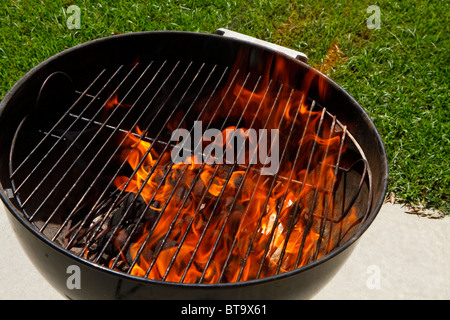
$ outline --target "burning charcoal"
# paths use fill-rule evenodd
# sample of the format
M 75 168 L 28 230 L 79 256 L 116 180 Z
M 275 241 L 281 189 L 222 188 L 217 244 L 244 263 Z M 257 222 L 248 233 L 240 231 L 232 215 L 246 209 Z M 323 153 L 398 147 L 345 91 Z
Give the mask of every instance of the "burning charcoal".
M 234 172 L 231 179 L 230 178 L 230 183 L 232 183 L 237 189 L 242 182 L 243 182 L 244 178 L 244 176 L 239 172 Z
M 200 198 L 203 193 L 205 192 L 205 188 L 206 188 L 202 180 L 198 179 L 195 184 L 193 189 L 192 192 L 196 197 Z
M 231 214 L 228 220 L 228 224 L 230 225 L 230 229 L 229 227 L 230 232 L 229 232 L 233 237 L 238 230 L 239 225 L 242 217 L 242 212 L 244 211 L 240 208 L 236 208 Z
M 119 229 L 116 233 L 114 237 L 114 247 L 117 248 L 121 248 L 124 246 L 127 239 L 129 235 L 125 230 Z
M 158 212 L 157 210 L 151 209 L 159 206 L 158 202 L 154 201 L 147 209 L 147 205 L 144 200 L 140 195 L 135 199 L 135 193 L 129 193 L 124 200 L 120 203 L 119 207 L 115 209 L 112 217 L 109 224 L 111 228 L 118 226 L 121 222 L 122 226 L 127 226 L 131 224 L 136 223 L 140 220 L 143 221 L 149 221 L 154 220 Z
M 124 203 L 123 202 L 119 204 L 119 207 L 115 208 L 113 212 L 112 217 L 109 222 L 109 226 L 112 227 L 118 226 L 125 213 L 126 209 L 126 207 Z
M 185 222 L 185 223 L 189 224 L 192 220 L 193 219 L 191 215 L 187 214 L 184 214 L 181 220 L 181 223 Z
M 160 206 L 159 202 L 157 201 L 153 201 L 150 206 L 146 209 L 144 216 L 144 219 L 147 221 L 154 221 L 157 216 L 158 214 L 159 216 L 159 211 L 152 208 L 159 208 Z
M 160 211 L 153 209 L 161 207 L 159 201 L 153 201 L 149 206 L 140 195 L 133 203 L 129 204 L 127 202 L 126 206 L 131 206 L 130 213 L 131 211 L 130 218 L 127 220 L 129 224 L 132 222 L 137 223 L 140 221 L 146 221 L 150 222 L 154 221 Z
M 231 208 L 233 206 L 232 210 L 243 210 L 244 206 L 243 205 L 239 199 L 237 201 L 234 196 L 233 194 L 232 196 L 225 197 L 224 203 L 224 207 L 223 205 L 224 211 L 228 212 Z
M 102 249 L 106 244 L 112 233 L 112 230 L 106 228 L 98 234 L 95 240 L 89 247 L 90 252 L 95 253 L 99 250 L 103 250 Z M 110 241 L 108 245 L 105 249 L 106 249 L 105 252 L 112 254 L 114 250 L 113 246 Z
M 183 185 L 181 185 L 177 187 L 174 194 L 173 199 L 184 199 L 189 189 L 188 189 Z
M 110 227 L 114 227 L 118 226 L 121 222 L 122 220 L 122 223 L 127 223 L 128 220 L 123 220 L 133 216 L 134 216 L 134 204 L 138 201 L 135 202 L 134 199 L 136 195 L 132 193 L 128 193 L 125 198 L 114 211 L 113 215 L 110 221 Z
M 169 238 L 164 241 L 164 238 L 162 238 L 158 240 L 156 245 L 154 249 L 155 252 L 158 252 L 164 250 L 169 249 L 178 245 L 177 241 L 174 240 Z
M 138 250 L 141 250 L 141 245 L 142 247 L 143 243 L 137 242 L 132 242 L 131 244 L 126 251 L 125 257 L 126 261 L 126 265 L 130 266 L 133 265 L 133 261 L 135 260 Z M 141 261 L 152 261 L 154 255 L 154 251 L 153 249 L 149 247 L 151 246 L 147 244 L 142 248 L 142 252 L 139 254 L 139 258 L 137 260 L 137 264 L 140 264 Z

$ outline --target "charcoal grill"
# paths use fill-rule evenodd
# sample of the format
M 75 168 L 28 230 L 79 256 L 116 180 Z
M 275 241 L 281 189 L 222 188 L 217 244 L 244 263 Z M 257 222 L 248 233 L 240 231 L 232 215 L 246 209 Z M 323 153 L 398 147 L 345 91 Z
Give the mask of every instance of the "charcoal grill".
M 187 299 L 197 298 L 236 299 L 267 299 L 310 298 L 328 282 L 350 254 L 356 242 L 376 217 L 385 196 L 388 174 L 388 166 L 384 146 L 374 125 L 362 107 L 337 84 L 306 64 L 306 55 L 222 29 L 213 34 L 178 32 L 143 32 L 104 38 L 71 48 L 45 61 L 26 74 L 5 96 L 0 106 L 1 197 L 9 212 L 8 216 L 23 247 L 37 268 L 60 293 L 72 299 L 106 298 L 111 299 Z M 196 243 L 185 260 L 178 261 L 198 221 L 180 214 L 201 178 L 205 163 L 193 170 L 188 190 L 178 189 L 191 165 L 178 167 L 165 156 L 177 143 L 170 138 L 173 130 L 183 128 L 192 131 L 199 119 L 209 128 L 223 129 L 230 126 L 260 129 L 279 128 L 279 156 L 281 169 L 268 176 L 261 174 L 262 166 L 234 162 L 212 165 L 212 176 L 193 198 L 200 198 L 192 217 L 200 216 L 205 206 L 204 199 L 209 196 L 210 214 L 202 216 Z M 251 202 L 258 189 L 266 189 L 266 199 L 278 190 L 279 194 L 271 216 L 261 213 L 242 241 L 245 217 L 254 206 Z M 149 244 L 177 192 L 181 193 L 172 217 L 161 237 Z M 67 287 L 68 266 L 80 267 L 81 289 Z M 335 175 L 322 186 L 315 186 L 311 176 L 319 176 L 324 170 Z M 159 167 L 162 173 L 156 180 L 156 192 L 144 196 L 147 182 L 154 177 Z M 255 180 L 244 205 L 238 205 L 247 178 Z M 338 143 L 307 141 L 310 133 L 306 131 L 312 121 L 311 128 L 321 140 L 337 138 Z M 208 192 L 220 174 L 224 185 L 211 200 Z M 141 169 L 148 173 L 132 191 L 131 179 Z M 129 166 L 131 156 L 141 146 L 145 146 L 135 168 Z M 269 221 L 273 227 L 266 227 L 264 245 L 255 253 L 264 223 Z M 306 191 L 304 201 L 291 201 L 288 197 L 290 190 L 299 193 Z M 156 263 L 168 248 L 171 254 L 163 264 Z M 226 186 L 235 184 L 234 196 L 227 195 Z M 201 262 L 194 260 L 203 250 L 209 252 Z M 161 201 L 162 188 L 169 186 L 165 202 Z M 242 255 L 236 256 L 233 250 L 243 245 Z M 219 259 L 218 252 L 226 244 L 225 256 Z M 225 230 L 231 223 L 234 230 L 230 237 Z M 281 243 L 274 246 L 278 234 L 284 234 Z M 144 164 L 150 154 L 154 162 L 151 166 Z M 297 241 L 294 254 L 290 248 L 290 241 Z M 317 235 L 313 243 L 308 237 L 313 231 Z M 295 227 L 301 223 L 303 230 L 299 235 Z M 259 262 L 250 261 L 254 255 L 260 255 Z M 269 113 L 259 113 L 263 104 Z M 306 174 L 297 174 L 296 168 L 302 168 Z M 237 169 L 240 173 L 236 182 L 233 174 Z M 330 154 L 334 154 L 333 162 L 326 162 Z M 314 170 L 317 164 L 321 164 L 320 174 Z M 174 239 L 170 237 L 177 229 L 179 233 Z M 263 208 L 267 208 L 270 200 L 265 200 Z

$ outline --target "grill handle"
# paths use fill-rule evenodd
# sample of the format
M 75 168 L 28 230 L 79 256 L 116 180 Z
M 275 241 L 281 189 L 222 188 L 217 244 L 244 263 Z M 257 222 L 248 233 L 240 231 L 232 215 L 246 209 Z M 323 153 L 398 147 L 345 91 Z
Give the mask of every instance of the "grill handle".
M 304 53 L 288 48 L 275 44 L 262 40 L 249 36 L 236 32 L 223 28 L 215 30 L 215 34 L 221 35 L 227 37 L 234 38 L 246 41 L 257 44 L 276 51 L 281 52 L 301 61 L 307 64 L 307 57 Z

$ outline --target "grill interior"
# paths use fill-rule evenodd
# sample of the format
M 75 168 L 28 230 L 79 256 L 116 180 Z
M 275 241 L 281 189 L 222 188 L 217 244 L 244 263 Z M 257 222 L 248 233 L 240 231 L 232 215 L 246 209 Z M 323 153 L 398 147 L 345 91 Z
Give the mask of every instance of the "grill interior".
M 301 90 L 283 81 L 269 63 L 267 72 L 255 72 L 244 64 L 229 65 L 169 59 L 144 61 L 91 71 L 83 76 L 83 81 L 74 81 L 64 72 L 53 73 L 43 83 L 33 111 L 23 120 L 15 134 L 10 156 L 11 197 L 17 201 L 27 221 L 45 237 L 81 258 L 120 272 L 170 282 L 214 283 L 235 282 L 267 277 L 297 269 L 325 256 L 352 237 L 366 218 L 371 205 L 372 194 L 369 168 L 364 154 L 353 136 L 339 120 Z M 194 169 L 189 165 L 176 165 L 166 157 L 176 143 L 170 140 L 173 129 L 182 128 L 192 131 L 197 121 L 202 121 L 204 129 L 215 128 L 222 130 L 230 126 L 259 129 L 279 128 L 280 170 L 273 176 L 261 175 L 262 166 L 239 162 L 211 165 L 203 163 Z M 266 190 L 261 212 L 250 226 L 246 221 L 254 210 L 258 190 Z M 311 127 L 321 139 L 338 138 L 338 144 L 309 142 L 306 127 Z M 325 171 L 334 173 L 335 178 L 320 186 L 310 183 Z M 148 173 L 142 180 L 143 185 L 132 190 L 132 179 L 140 169 Z M 130 167 L 129 161 L 139 146 L 144 147 L 136 168 Z M 209 191 L 220 177 L 223 186 L 214 197 Z M 156 182 L 156 192 L 143 195 L 149 180 Z M 300 200 L 290 201 L 290 193 L 306 195 Z M 271 210 L 267 209 L 274 193 L 277 199 Z M 190 205 L 194 206 L 190 217 L 183 210 Z M 150 154 L 154 163 L 146 168 L 146 160 Z M 203 172 L 208 172 L 209 180 L 202 180 Z M 325 159 L 334 154 L 332 164 Z M 300 167 L 306 174 L 297 174 Z

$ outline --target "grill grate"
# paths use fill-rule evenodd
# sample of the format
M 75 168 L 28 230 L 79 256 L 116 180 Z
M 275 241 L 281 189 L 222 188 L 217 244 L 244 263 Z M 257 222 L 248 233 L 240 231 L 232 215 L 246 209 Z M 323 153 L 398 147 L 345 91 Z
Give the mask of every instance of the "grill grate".
M 89 261 L 131 274 L 139 264 L 142 277 L 152 277 L 162 253 L 170 245 L 173 254 L 159 271 L 161 281 L 173 281 L 173 270 L 178 269 L 178 282 L 189 282 L 190 270 L 197 269 L 196 283 L 241 281 L 273 275 L 292 270 L 319 259 L 350 237 L 367 214 L 370 203 L 361 208 L 351 225 L 342 223 L 358 203 L 358 196 L 362 191 L 371 195 L 371 185 L 364 183 L 370 176 L 364 155 L 347 128 L 325 109 L 276 79 L 269 79 L 264 75 L 255 75 L 239 69 L 190 61 L 153 61 L 147 64 L 140 63 L 111 70 L 101 69 L 84 91 L 76 91 L 77 97 L 55 123 L 42 129 L 32 115 L 24 120 L 16 133 L 14 145 L 24 145 L 23 151 L 11 150 L 10 174 L 14 195 L 29 222 L 47 238 Z M 207 129 L 220 125 L 221 132 L 231 123 L 237 127 L 270 129 L 273 119 L 278 119 L 277 128 L 283 128 L 280 146 L 280 165 L 291 169 L 277 171 L 273 177 L 263 176 L 258 166 L 235 163 L 209 165 L 204 161 L 194 172 L 190 186 L 179 199 L 178 208 L 165 233 L 159 240 L 144 268 L 140 265 L 158 225 L 166 218 L 164 214 L 190 170 L 190 164 L 180 168 L 163 157 L 176 145 L 170 141 L 170 130 L 188 127 L 193 134 L 192 122 L 207 119 Z M 194 216 L 201 214 L 215 178 L 224 173 L 222 188 L 210 206 L 211 210 L 201 229 L 189 258 L 181 263 L 177 259 L 181 255 L 197 221 L 193 218 L 186 221 L 184 231 L 179 234 L 175 244 L 171 236 L 184 218 L 182 209 L 191 201 L 190 197 L 206 168 L 213 171 L 199 198 Z M 239 237 L 223 240 L 228 235 L 225 228 L 235 224 L 235 234 L 243 234 L 258 190 L 268 189 L 261 212 L 252 230 L 245 230 L 247 237 L 242 256 L 235 258 L 235 250 L 243 245 Z M 338 151 L 330 150 L 330 142 L 319 152 L 318 142 L 306 143 L 309 138 L 307 129 L 314 120 L 316 135 L 328 140 L 339 136 Z M 146 185 L 161 165 L 164 169 L 155 191 L 143 205 L 138 204 Z M 175 166 L 178 173 L 164 204 L 160 203 L 157 211 L 152 208 L 167 180 L 173 175 Z M 310 182 L 312 175 L 321 175 L 328 167 L 337 178 L 324 186 L 316 186 Z M 233 175 L 238 169 L 242 174 L 236 186 L 235 196 L 227 200 L 229 208 L 222 212 L 227 186 L 234 183 Z M 253 188 L 248 193 L 247 206 L 241 205 L 237 223 L 234 211 L 250 178 Z M 148 146 L 131 173 L 128 162 L 143 141 Z M 135 241 L 150 210 L 157 212 L 138 246 Z M 143 167 L 147 173 L 139 187 L 130 192 L 132 180 Z M 282 190 L 272 215 L 268 217 L 265 211 L 270 205 L 271 195 Z M 291 203 L 289 194 L 294 189 L 298 195 L 308 189 L 306 204 L 298 200 Z M 361 182 L 347 191 L 346 178 L 355 175 Z M 224 241 L 229 246 L 219 266 L 216 260 Z M 136 207 L 140 209 L 126 233 L 122 232 Z M 118 189 L 114 184 L 125 171 L 129 177 Z M 145 168 L 145 160 L 157 151 L 153 167 Z M 257 242 L 262 230 L 268 230 L 262 247 Z M 308 235 L 318 230 L 313 251 Z M 200 265 L 196 259 L 203 250 L 209 252 Z M 300 220 L 304 220 L 304 230 L 300 235 L 296 228 Z M 273 245 L 280 232 L 285 234 L 281 244 Z M 125 207 L 119 219 L 114 215 L 120 205 Z M 298 147 L 293 151 L 291 141 L 300 137 Z M 307 174 L 296 175 L 299 162 Z M 336 153 L 332 164 L 325 162 L 330 153 Z M 125 257 L 133 245 L 135 256 Z M 298 248 L 296 254 L 290 246 L 293 240 Z M 336 233 L 338 240 L 331 247 L 330 242 Z M 348 156 L 344 149 L 351 149 L 355 155 Z M 109 252 L 112 244 L 117 247 L 113 255 Z M 131 136 L 136 142 L 127 147 Z M 302 105 L 307 106 L 307 112 L 302 114 Z M 229 277 L 230 270 L 235 270 L 235 276 Z M 324 210 L 313 210 L 321 204 Z M 315 170 L 317 164 L 326 169 Z M 255 262 L 255 252 L 259 249 L 259 255 Z M 269 221 L 273 227 L 262 226 Z M 250 276 L 250 268 L 257 271 Z M 290 118 L 275 116 L 280 113 Z M 136 133 L 135 127 L 144 128 Z M 113 226 L 110 221 L 118 219 Z

